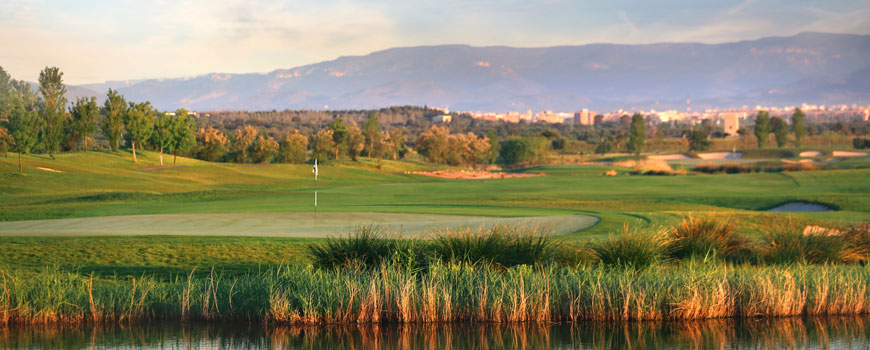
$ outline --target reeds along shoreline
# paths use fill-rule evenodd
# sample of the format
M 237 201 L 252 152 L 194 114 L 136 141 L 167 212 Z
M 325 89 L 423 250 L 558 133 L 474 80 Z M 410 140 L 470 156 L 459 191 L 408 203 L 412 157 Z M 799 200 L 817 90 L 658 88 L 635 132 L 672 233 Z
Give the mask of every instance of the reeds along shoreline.
M 0 282 L 0 324 L 41 324 L 132 323 L 151 320 L 232 321 L 245 320 L 275 324 L 482 322 L 540 322 L 594 320 L 672 320 L 741 317 L 849 314 L 870 313 L 870 267 L 833 265 L 755 266 L 732 267 L 689 263 L 640 271 L 599 267 L 518 267 L 507 269 L 495 269 L 461 265 L 431 265 L 426 273 L 418 273 L 406 268 L 384 265 L 380 268 L 361 270 L 327 270 L 304 266 L 286 266 L 259 273 L 236 275 L 211 274 L 182 276 L 166 281 L 145 277 L 123 281 L 104 281 L 54 269 L 35 273 L 3 273 Z

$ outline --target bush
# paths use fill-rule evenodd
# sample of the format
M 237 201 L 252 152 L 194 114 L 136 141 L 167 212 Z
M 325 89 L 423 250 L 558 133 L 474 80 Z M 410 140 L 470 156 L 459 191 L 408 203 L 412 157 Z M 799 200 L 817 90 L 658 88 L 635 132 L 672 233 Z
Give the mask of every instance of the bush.
M 738 236 L 735 229 L 736 225 L 732 220 L 717 220 L 711 217 L 700 218 L 690 217 L 668 230 L 667 251 L 670 257 L 681 259 L 712 256 L 731 261 L 748 261 L 751 252 L 748 240 Z
M 473 231 L 469 229 L 457 231 L 446 231 L 438 233 L 431 243 L 431 249 L 435 259 L 445 262 L 457 262 L 473 264 L 497 265 L 504 267 L 510 267 L 518 265 L 526 265 L 543 264 L 553 262 L 557 252 L 557 246 L 542 228 L 534 227 L 519 227 L 499 225 L 484 231 Z
M 664 236 L 659 232 L 650 234 L 641 232 L 636 230 L 630 230 L 626 227 L 621 235 L 608 237 L 608 240 L 593 245 L 592 249 L 598 258 L 600 264 L 607 266 L 641 270 L 660 263 L 664 258 L 664 253 L 665 243 Z
M 855 149 L 866 149 L 870 148 L 870 139 L 860 138 L 854 138 L 853 141 L 853 145 Z
M 385 263 L 392 263 L 410 267 L 418 267 L 428 262 L 423 253 L 424 248 L 420 241 L 412 240 L 388 238 L 383 237 L 380 227 L 374 226 L 362 226 L 346 237 L 338 238 L 328 238 L 326 243 L 310 245 L 308 249 L 315 266 L 322 268 L 339 268 L 343 267 L 364 268 L 376 267 Z
M 765 247 L 761 253 L 761 260 L 766 263 L 775 264 L 813 264 L 836 263 L 853 263 L 867 259 L 843 236 L 828 233 L 822 234 L 803 234 L 801 227 L 791 225 L 765 234 Z

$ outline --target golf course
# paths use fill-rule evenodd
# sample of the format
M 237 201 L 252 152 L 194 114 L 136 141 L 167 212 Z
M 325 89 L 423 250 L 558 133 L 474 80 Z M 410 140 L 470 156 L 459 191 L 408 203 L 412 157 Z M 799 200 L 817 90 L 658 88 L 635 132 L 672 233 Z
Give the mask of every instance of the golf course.
M 180 157 L 175 165 L 161 166 L 157 153 L 140 150 L 135 164 L 127 152 L 90 151 L 55 155 L 23 155 L 24 173 L 19 175 L 17 159 L 0 157 L 0 285 L 0 315 L 4 323 L 71 323 L 141 319 L 241 319 L 288 323 L 507 321 L 597 319 L 670 319 L 865 312 L 870 309 L 862 286 L 870 279 L 870 270 L 853 262 L 866 260 L 859 234 L 848 234 L 847 238 L 800 236 L 800 230 L 808 225 L 820 232 L 863 232 L 855 226 L 870 219 L 870 159 L 857 156 L 816 171 L 753 171 L 735 174 L 695 172 L 675 160 L 673 175 L 645 175 L 631 164 L 604 159 L 572 165 L 543 165 L 511 171 L 538 175 L 457 179 L 423 175 L 432 170 L 457 170 L 417 160 L 342 160 L 319 164 L 316 213 L 314 205 L 315 183 L 311 164 L 255 164 L 216 163 Z M 683 231 L 715 236 L 712 242 L 680 249 Z M 806 249 L 781 253 L 779 231 Z M 632 313 L 618 313 L 632 297 L 638 303 Z M 836 289 L 848 299 L 833 299 L 820 291 Z M 797 304 L 754 304 L 755 300 L 788 300 Z M 779 159 L 761 159 L 740 164 L 773 163 Z M 810 282 L 828 287 L 789 287 Z M 708 169 L 729 164 L 710 160 Z M 797 265 L 776 265 L 777 261 L 799 261 Z M 481 305 L 478 311 L 458 305 Z M 824 265 L 827 260 L 845 265 Z M 724 307 L 747 304 L 749 308 Z

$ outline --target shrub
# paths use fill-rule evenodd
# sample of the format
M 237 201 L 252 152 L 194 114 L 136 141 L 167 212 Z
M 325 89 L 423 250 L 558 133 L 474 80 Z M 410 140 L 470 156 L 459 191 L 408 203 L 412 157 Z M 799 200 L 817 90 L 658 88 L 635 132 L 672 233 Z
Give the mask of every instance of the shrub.
M 803 234 L 801 229 L 797 225 L 789 224 L 772 232 L 768 232 L 764 238 L 766 247 L 761 252 L 763 262 L 774 264 L 812 264 L 835 263 L 854 263 L 866 259 L 844 236 L 831 234 Z
M 426 263 L 426 259 L 423 253 L 424 248 L 422 243 L 416 240 L 384 238 L 379 226 L 362 226 L 346 237 L 336 238 L 328 238 L 324 244 L 312 244 L 308 248 L 315 266 L 322 268 L 337 268 L 342 267 L 369 268 L 378 266 L 385 263 L 393 263 L 410 267 L 417 267 Z
M 641 270 L 657 264 L 663 260 L 665 244 L 664 236 L 661 232 L 647 233 L 635 230 L 630 230 L 626 227 L 620 236 L 611 236 L 605 241 L 593 245 L 592 248 L 600 263 L 607 266 Z
M 711 217 L 700 218 L 690 217 L 668 230 L 667 248 L 668 254 L 674 258 L 681 259 L 711 256 L 723 258 L 732 261 L 746 261 L 750 255 L 749 241 L 737 235 L 735 222 L 729 219 L 723 220 L 717 220 Z
M 538 227 L 531 227 L 498 225 L 485 230 L 473 231 L 469 229 L 439 232 L 432 240 L 431 247 L 434 258 L 446 262 L 460 262 L 474 264 L 499 265 L 505 267 L 550 263 L 554 261 L 558 248 L 546 231 Z

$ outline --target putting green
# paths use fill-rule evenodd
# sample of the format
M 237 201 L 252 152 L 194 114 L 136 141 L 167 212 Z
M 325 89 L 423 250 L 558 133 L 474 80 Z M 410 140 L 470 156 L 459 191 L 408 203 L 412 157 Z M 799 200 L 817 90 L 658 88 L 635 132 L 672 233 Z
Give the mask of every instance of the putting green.
M 423 236 L 435 230 L 446 229 L 491 227 L 495 225 L 532 225 L 548 228 L 550 234 L 570 234 L 595 225 L 599 219 L 593 216 L 581 215 L 506 218 L 471 216 L 422 214 L 354 212 L 328 212 L 317 214 L 316 226 L 313 213 L 233 213 L 135 215 L 0 222 L 0 236 L 92 236 L 115 235 L 188 235 L 298 237 L 324 237 L 345 234 L 362 225 L 374 224 L 382 226 L 386 232 L 410 236 Z

